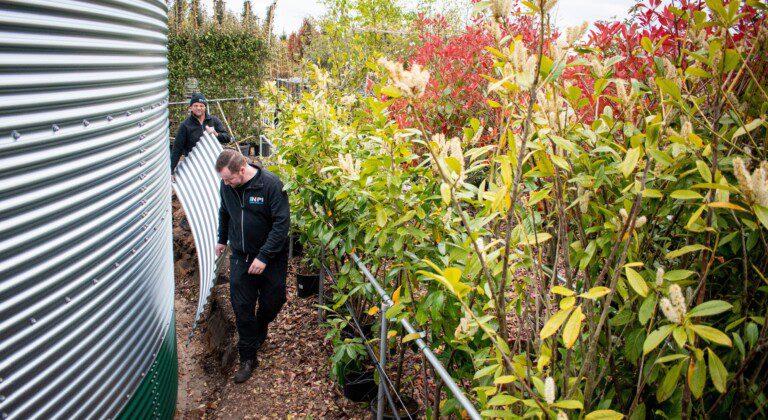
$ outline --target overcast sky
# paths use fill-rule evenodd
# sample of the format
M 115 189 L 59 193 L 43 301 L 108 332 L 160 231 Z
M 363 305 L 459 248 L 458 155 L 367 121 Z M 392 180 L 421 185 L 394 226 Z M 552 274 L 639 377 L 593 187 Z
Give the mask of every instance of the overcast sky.
M 593 22 L 597 20 L 606 19 L 616 16 L 622 18 L 626 16 L 629 8 L 635 0 L 560 0 L 552 13 L 556 20 L 558 26 L 562 28 L 579 24 L 583 21 Z M 310 16 L 319 17 L 324 13 L 324 7 L 316 0 L 279 0 L 275 16 L 275 26 L 274 33 L 278 34 L 295 32 L 299 27 L 304 17 Z M 257 15 L 263 18 L 269 5 L 273 0 L 252 0 L 254 11 Z M 242 12 L 242 0 L 227 0 L 226 5 L 229 10 L 239 16 Z M 212 11 L 212 0 L 206 0 L 207 11 Z

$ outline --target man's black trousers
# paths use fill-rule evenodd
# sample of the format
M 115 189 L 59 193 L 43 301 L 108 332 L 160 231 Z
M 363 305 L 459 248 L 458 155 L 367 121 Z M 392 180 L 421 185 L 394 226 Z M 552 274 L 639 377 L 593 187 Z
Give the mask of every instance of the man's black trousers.
M 273 321 L 286 301 L 287 254 L 281 253 L 267 263 L 265 271 L 259 275 L 252 275 L 248 273 L 248 269 L 252 262 L 252 257 L 248 258 L 234 254 L 230 259 L 230 299 L 236 318 L 237 327 L 239 336 L 238 347 L 241 362 L 255 358 L 257 350 L 267 337 L 268 324 Z

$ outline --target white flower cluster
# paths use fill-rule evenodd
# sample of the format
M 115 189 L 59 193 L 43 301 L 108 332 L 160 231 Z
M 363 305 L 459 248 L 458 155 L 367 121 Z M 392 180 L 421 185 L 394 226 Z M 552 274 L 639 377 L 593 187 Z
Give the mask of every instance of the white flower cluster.
M 748 203 L 751 204 L 757 204 L 764 207 L 768 207 L 768 161 L 764 161 L 757 167 L 751 175 L 744 162 L 740 157 L 733 160 L 734 173 L 739 183 L 740 188 Z
M 421 66 L 414 63 L 409 71 L 404 70 L 402 63 L 395 63 L 383 57 L 378 59 L 378 64 L 386 68 L 390 76 L 390 81 L 392 85 L 402 92 L 406 97 L 419 98 L 423 96 L 430 79 L 430 75 L 428 71 L 422 70 Z
M 510 13 L 515 2 L 514 0 L 492 0 L 490 7 L 493 14 L 495 18 L 500 19 L 504 18 Z
M 593 193 L 591 190 L 586 190 L 579 184 L 577 191 L 577 199 L 579 202 L 579 208 L 582 213 L 586 213 L 589 209 L 589 203 Z
M 686 306 L 685 299 L 682 293 L 680 286 L 673 284 L 669 289 L 669 298 L 663 297 L 660 302 L 660 306 L 665 317 L 671 322 L 677 324 L 681 324 L 686 313 Z
M 456 329 L 454 334 L 456 337 L 463 336 L 472 337 L 476 334 L 478 330 L 478 326 L 470 317 L 465 316 L 460 319 L 459 324 Z
M 621 102 L 626 108 L 630 108 L 635 104 L 636 98 L 631 89 L 631 86 L 628 91 L 627 86 L 628 82 L 617 80 L 615 84 L 617 96 L 621 101 Z
M 339 98 L 339 103 L 343 106 L 348 108 L 355 104 L 357 101 L 357 96 L 354 94 L 349 94 Z
M 458 161 L 460 165 L 459 182 L 462 182 L 464 178 L 465 166 L 465 160 L 459 137 L 454 137 L 449 140 L 442 134 L 435 134 L 432 138 L 432 142 L 436 143 L 435 154 L 437 157 L 442 158 L 453 157 Z
M 585 20 L 582 24 L 566 28 L 566 37 L 565 39 L 568 46 L 572 46 L 582 38 L 586 32 L 589 25 Z
M 355 176 L 359 175 L 360 171 L 360 161 L 353 158 L 350 153 L 344 154 L 339 153 L 338 158 L 338 164 L 339 166 L 345 174 Z
M 664 281 L 663 277 L 665 273 L 665 270 L 661 267 L 660 266 L 657 270 L 656 275 L 656 281 L 655 283 L 657 287 L 661 287 L 662 286 Z
M 556 394 L 556 386 L 553 378 L 548 376 L 545 380 L 544 389 L 545 399 L 547 403 L 551 405 L 555 402 Z
M 643 226 L 647 223 L 647 218 L 644 216 L 638 216 L 635 222 L 635 229 L 639 228 Z M 619 211 L 620 220 L 621 224 L 627 223 L 626 222 L 628 218 L 628 214 L 627 211 L 623 208 L 619 210 Z

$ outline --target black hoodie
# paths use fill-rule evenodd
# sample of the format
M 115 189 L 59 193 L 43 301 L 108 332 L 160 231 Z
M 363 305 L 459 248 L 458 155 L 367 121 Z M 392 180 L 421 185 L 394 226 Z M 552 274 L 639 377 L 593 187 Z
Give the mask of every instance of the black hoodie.
M 230 142 L 230 137 L 221 121 L 216 117 L 206 113 L 202 124 L 190 111 L 189 116 L 179 125 L 173 145 L 171 156 L 171 172 L 173 173 L 182 155 L 187 156 L 202 136 L 205 130 L 205 126 L 211 126 L 218 134 L 217 138 L 220 143 L 224 144 Z
M 229 242 L 234 254 L 246 254 L 267 263 L 278 254 L 285 251 L 290 224 L 290 209 L 287 195 L 283 190 L 283 184 L 276 175 L 255 165 L 250 165 L 258 170 L 256 175 L 241 187 L 235 188 L 225 185 L 222 180 L 220 188 L 221 202 L 219 213 L 219 224 L 218 243 L 225 244 Z

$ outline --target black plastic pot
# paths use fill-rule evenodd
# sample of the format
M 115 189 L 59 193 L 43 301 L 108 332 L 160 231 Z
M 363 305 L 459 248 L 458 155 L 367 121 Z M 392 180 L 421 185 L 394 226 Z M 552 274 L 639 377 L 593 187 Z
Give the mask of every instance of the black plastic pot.
M 319 274 L 296 274 L 297 282 L 297 293 L 298 297 L 305 298 L 318 294 L 319 288 Z
M 401 405 L 399 400 L 393 396 L 394 402 L 398 410 L 398 415 L 401 419 L 418 418 L 418 414 L 420 413 L 420 407 L 416 401 L 413 398 L 405 396 L 401 396 L 404 407 Z M 385 396 L 384 410 L 383 419 L 393 419 L 397 418 L 392 415 L 392 410 Z M 378 406 L 378 399 L 374 398 L 371 402 L 370 409 L 373 414 L 373 417 L 376 418 Z
M 269 143 L 263 142 L 261 144 L 261 150 L 259 150 L 259 144 L 255 144 L 254 147 L 255 152 L 254 152 L 256 156 L 267 157 L 271 155 L 271 147 Z
M 298 234 L 291 234 L 289 240 L 290 238 L 292 250 L 292 255 L 290 256 L 303 256 L 304 254 L 304 249 L 302 244 L 300 241 L 300 235 Z
M 250 144 L 240 144 L 239 147 L 240 153 L 245 156 L 251 155 L 250 154 Z
M 376 397 L 378 387 L 377 386 L 374 379 L 374 370 L 367 370 L 362 372 L 349 372 L 345 375 L 343 389 L 343 393 L 346 398 L 354 402 L 367 402 Z

